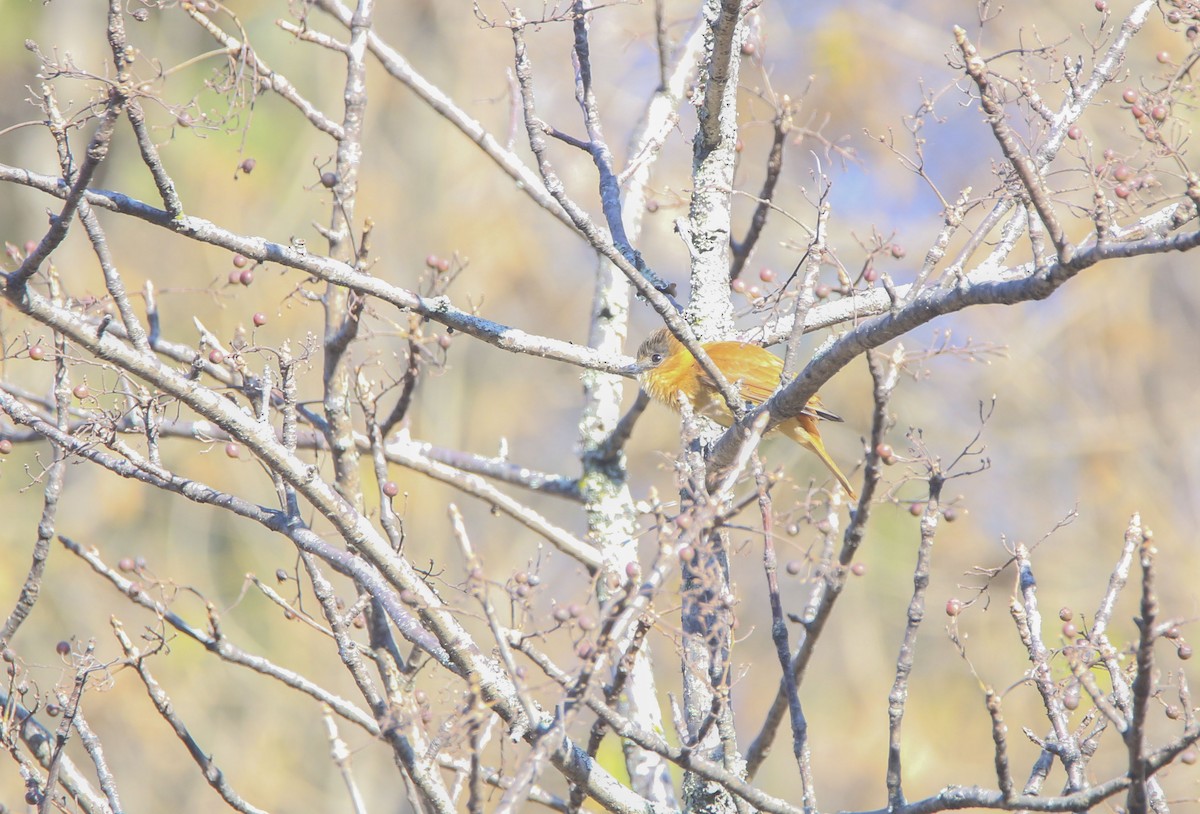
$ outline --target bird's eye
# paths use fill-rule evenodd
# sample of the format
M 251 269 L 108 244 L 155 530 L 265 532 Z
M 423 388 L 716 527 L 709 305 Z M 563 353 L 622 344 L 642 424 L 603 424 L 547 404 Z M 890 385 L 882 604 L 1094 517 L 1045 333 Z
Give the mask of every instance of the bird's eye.
M 650 360 L 653 365 L 657 365 L 661 364 L 664 359 L 664 355 L 660 353 L 654 353 L 650 355 Z

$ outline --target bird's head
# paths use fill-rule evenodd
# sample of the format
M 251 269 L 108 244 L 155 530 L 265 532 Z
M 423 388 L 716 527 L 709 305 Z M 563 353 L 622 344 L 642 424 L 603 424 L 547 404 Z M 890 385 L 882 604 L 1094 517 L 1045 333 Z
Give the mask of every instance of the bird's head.
M 636 367 L 639 373 L 651 370 L 662 364 L 670 354 L 670 346 L 672 337 L 667 328 L 660 328 L 649 335 L 639 347 L 636 357 Z

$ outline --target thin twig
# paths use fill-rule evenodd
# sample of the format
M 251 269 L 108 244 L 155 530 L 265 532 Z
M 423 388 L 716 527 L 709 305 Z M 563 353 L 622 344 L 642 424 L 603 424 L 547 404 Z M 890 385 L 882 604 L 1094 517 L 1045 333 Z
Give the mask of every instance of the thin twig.
M 1126 800 L 1126 810 L 1132 814 L 1145 814 L 1149 806 L 1148 774 L 1144 756 L 1148 705 L 1153 691 L 1155 662 L 1153 650 L 1155 639 L 1154 630 L 1159 608 L 1155 587 L 1154 557 L 1157 551 L 1149 537 L 1144 535 L 1140 551 L 1140 562 L 1142 573 L 1139 617 L 1136 621 L 1139 631 L 1136 655 L 1136 672 L 1132 688 L 1132 705 L 1129 729 L 1124 734 L 1128 755 L 1128 774 L 1132 781 Z
M 213 758 L 201 748 L 176 710 L 169 696 L 150 672 L 146 664 L 146 655 L 139 650 L 125 632 L 121 622 L 112 618 L 111 626 L 124 652 L 127 662 L 137 673 L 160 716 L 171 726 L 177 737 L 184 745 L 206 781 L 221 797 L 228 806 L 243 814 L 266 814 L 262 810 L 250 804 L 241 797 L 228 782 L 223 772 Z
M 783 690 L 787 701 L 792 733 L 792 747 L 800 778 L 802 799 L 806 809 L 815 809 L 816 805 L 811 764 L 811 753 L 808 741 L 808 725 L 801 704 L 795 678 L 791 668 L 791 650 L 787 624 L 780 595 L 777 568 L 777 557 L 774 544 L 774 521 L 768 485 L 760 461 L 755 458 L 755 475 L 758 492 L 764 544 L 763 557 L 772 620 L 771 633 L 780 665 Z
M 1017 544 L 1014 559 L 1017 568 L 1018 592 L 1010 602 L 1010 611 L 1026 649 L 1032 667 L 1031 674 L 1032 682 L 1041 697 L 1051 727 L 1054 753 L 1062 762 L 1067 775 L 1067 793 L 1074 793 L 1084 788 L 1086 783 L 1080 747 L 1069 726 L 1068 713 L 1051 675 L 1050 652 L 1041 638 L 1042 622 L 1036 594 L 1036 584 L 1028 551 L 1023 544 Z
M 889 697 L 888 711 L 889 725 L 888 754 L 886 778 L 890 808 L 899 808 L 905 804 L 902 781 L 901 748 L 901 730 L 908 693 L 908 683 L 914 662 L 917 634 L 925 613 L 925 596 L 929 583 L 932 552 L 941 511 L 939 503 L 944 480 L 943 474 L 935 469 L 929 477 L 929 495 L 920 524 L 920 539 L 913 579 L 914 589 L 908 608 L 906 625 L 896 664 L 895 678 Z

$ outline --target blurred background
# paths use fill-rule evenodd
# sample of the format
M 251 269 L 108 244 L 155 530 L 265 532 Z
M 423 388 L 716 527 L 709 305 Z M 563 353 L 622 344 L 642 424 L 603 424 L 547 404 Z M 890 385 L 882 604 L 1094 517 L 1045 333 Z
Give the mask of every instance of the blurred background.
M 901 341 L 915 357 L 893 398 L 890 442 L 902 460 L 887 471 L 895 499 L 877 507 L 859 562 L 803 684 L 821 809 L 883 807 L 888 697 L 912 582 L 922 467 L 908 464 L 910 428 L 945 465 L 977 440 L 944 491 L 956 518 L 940 527 L 905 727 L 905 791 L 914 800 L 950 783 L 995 785 L 982 683 L 1004 690 L 1015 777 L 1022 782 L 1037 753 L 1019 727 L 1046 734 L 1038 696 L 1022 682 L 1029 665 L 1008 613 L 1011 569 L 984 586 L 971 568 L 1003 566 L 1013 543 L 1033 544 L 1048 645 L 1062 644 L 1058 609 L 1093 615 L 1132 514 L 1139 511 L 1160 549 L 1162 614 L 1191 620 L 1197 613 L 1200 507 L 1200 370 L 1195 357 L 1200 307 L 1191 254 L 1101 264 L 1043 303 L 975 309 L 918 329 Z M 743 62 L 741 190 L 757 195 L 772 134 L 770 93 L 803 99 L 797 123 L 817 134 L 788 144 L 777 204 L 809 226 L 822 172 L 832 184 L 831 248 L 855 276 L 874 233 L 901 248 L 876 262 L 898 283 L 910 282 L 943 222 L 938 195 L 896 156 L 915 156 L 910 119 L 927 96 L 937 100 L 919 132 L 925 172 L 947 200 L 969 185 L 982 200 L 995 188 L 996 143 L 946 59 L 961 24 L 987 55 L 1026 45 L 1047 48 L 1049 69 L 1030 56 L 1035 77 L 1082 56 L 1088 68 L 1101 14 L 1093 0 L 1007 2 L 1002 10 L 959 3 L 851 1 L 839 4 L 763 3 L 752 56 Z M 585 343 L 596 259 L 582 240 L 533 204 L 473 144 L 372 63 L 357 218 L 373 218 L 374 274 L 412 289 L 428 284 L 431 254 L 462 269 L 448 293 L 456 305 L 530 332 Z M 161 101 L 142 101 L 187 212 L 237 232 L 320 248 L 331 201 L 319 175 L 332 166 L 335 145 L 278 97 L 224 90 L 226 64 L 212 39 L 175 7 L 127 23 L 140 77 Z M 233 641 L 355 698 L 331 642 L 283 616 L 246 579 L 296 568 L 295 550 L 257 527 L 80 464 L 70 466 L 57 529 L 115 564 L 123 557 L 145 557 L 146 582 L 198 626 L 210 600 Z M 187 640 L 150 664 L 199 742 L 248 801 L 272 811 L 336 810 L 347 806 L 315 703 L 215 659 Z M 578 474 L 579 369 L 513 354 L 456 335 L 418 391 L 407 429 L 418 439 L 564 474 Z M 167 338 L 196 345 L 195 317 L 221 338 L 313 349 L 301 393 L 320 399 L 322 309 L 300 293 L 320 288 L 279 267 L 256 268 L 252 285 L 230 284 L 231 255 L 101 211 L 115 258 L 131 292 L 153 280 Z M 513 110 L 510 34 L 480 21 L 466 4 L 412 1 L 379 6 L 375 31 L 495 135 L 529 160 Z M 0 162 L 56 176 L 56 154 L 37 107 L 39 63 L 25 41 L 93 76 L 112 73 L 100 3 L 0 1 Z M 459 590 L 464 569 L 449 534 L 445 503 L 460 504 L 489 573 L 500 584 L 521 568 L 544 575 L 533 609 L 594 601 L 588 576 L 516 523 L 420 475 L 394 468 L 409 557 L 449 593 Z M 129 810 L 215 810 L 219 804 L 132 676 L 116 669 L 84 697 L 83 708 L 103 741 Z M 56 544 L 39 604 L 12 644 L 36 693 L 69 686 L 72 673 L 54 645 L 94 641 L 102 661 L 120 655 L 108 625 L 114 615 L 132 632 L 159 625 Z M 658 80 L 653 3 L 609 5 L 592 17 L 592 53 L 605 131 L 618 162 Z M 1070 189 L 1085 157 L 1112 150 L 1132 163 L 1149 159 L 1119 95 L 1187 54 L 1186 34 L 1155 11 L 1121 68 L 1125 79 L 1105 90 L 1056 166 Z M 735 535 L 734 575 L 740 594 L 735 701 L 745 744 L 755 735 L 776 683 L 755 516 Z M 229 2 L 258 55 L 333 119 L 340 119 L 342 58 L 278 29 L 302 3 Z M 695 116 L 687 104 L 654 172 L 640 251 L 686 300 L 688 254 L 672 223 L 686 212 Z M 11 608 L 29 566 L 48 446 L 28 443 L 0 462 L 0 607 Z M 826 478 L 817 461 L 784 440 L 765 444 L 767 463 L 789 473 L 775 500 L 796 530 L 779 541 L 780 559 L 804 565 L 783 583 L 788 611 L 803 610 L 820 535 L 800 507 L 810 480 Z M 528 31 L 540 116 L 563 132 L 583 137 L 570 68 L 571 27 L 557 22 Z M 639 422 L 628 449 L 634 497 L 672 496 L 679 419 L 656 405 Z M 871 414 L 870 377 L 860 361 L 825 386 L 823 400 L 846 420 L 825 430 L 829 450 L 847 471 L 861 462 Z M 222 443 L 175 442 L 166 450 L 179 472 L 273 505 L 275 490 L 256 462 L 227 458 Z M 401 375 L 408 317 L 372 302 L 356 359 L 381 379 Z M 768 293 L 798 264 L 808 233 L 776 212 L 744 278 Z M 407 810 L 390 755 L 364 733 L 341 726 L 373 811 Z M 43 330 L 3 308 L 4 381 L 48 394 L 53 366 L 28 359 L 29 344 L 52 344 Z M 157 193 L 124 121 L 94 184 L 155 203 Z M 11 184 L 0 189 L 0 237 L 18 246 L 41 237 L 54 200 Z M 77 229 L 52 259 L 75 298 L 105 295 L 90 247 Z M 599 219 L 594 166 L 584 153 L 555 142 L 550 155 L 572 195 Z M 652 642 L 664 693 L 678 690 L 674 608 L 662 601 L 663 628 Z M 426 725 L 435 731 L 455 710 L 458 687 L 430 668 L 419 679 L 437 713 Z M 785 733 L 760 778 L 770 793 L 794 796 L 794 765 Z M 583 533 L 578 504 L 506 489 L 558 523 Z M 96 95 L 97 80 L 57 81 L 63 111 L 78 119 Z M 945 602 L 981 598 L 958 619 L 969 664 L 945 635 Z M 0 765 L 0 804 L 22 811 L 24 787 L 14 763 Z M 694 3 L 665 2 L 668 33 L 677 42 L 690 27 Z M 1197 771 L 1181 766 L 1167 778 L 1172 797 L 1195 800 Z M 1092 777 L 1119 773 L 1124 751 L 1112 732 Z M 1113 621 L 1114 640 L 1131 637 L 1137 596 L 1125 596 Z M 650 309 L 635 304 L 628 352 L 658 323 Z M 112 373 L 86 361 L 75 369 L 95 392 L 115 385 Z M 763 320 L 747 295 L 734 294 L 744 328 Z M 570 667 L 571 637 L 557 632 L 545 645 Z M 313 10 L 310 27 L 345 39 L 342 28 Z M 754 200 L 736 201 L 735 232 L 744 232 Z M 1183 665 L 1161 645 L 1163 680 Z M 1171 125 L 1189 129 L 1191 112 L 1178 106 Z M 604 760 L 618 772 L 619 752 L 607 742 Z M 654 534 L 645 534 L 643 564 L 655 555 Z M 1069 236 L 1082 240 L 1090 223 L 1075 220 Z M 71 133 L 79 155 L 92 127 Z M 247 354 L 252 366 L 272 363 L 269 353 Z M 923 349 L 972 348 L 921 358 Z M 256 159 L 252 174 L 236 172 L 243 158 Z M 810 353 L 829 333 L 807 338 Z M 1041 88 L 1055 108 L 1059 90 Z M 1117 20 L 1129 4 L 1111 2 Z

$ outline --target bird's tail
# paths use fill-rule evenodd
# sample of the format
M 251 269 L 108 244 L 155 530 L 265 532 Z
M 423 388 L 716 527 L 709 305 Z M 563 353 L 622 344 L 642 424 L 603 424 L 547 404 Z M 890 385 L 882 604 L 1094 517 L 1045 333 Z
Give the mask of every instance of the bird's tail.
M 848 478 L 844 475 L 826 451 L 814 418 L 802 415 L 781 425 L 780 429 L 802 446 L 814 452 L 837 479 L 852 501 L 857 501 L 858 497 Z

